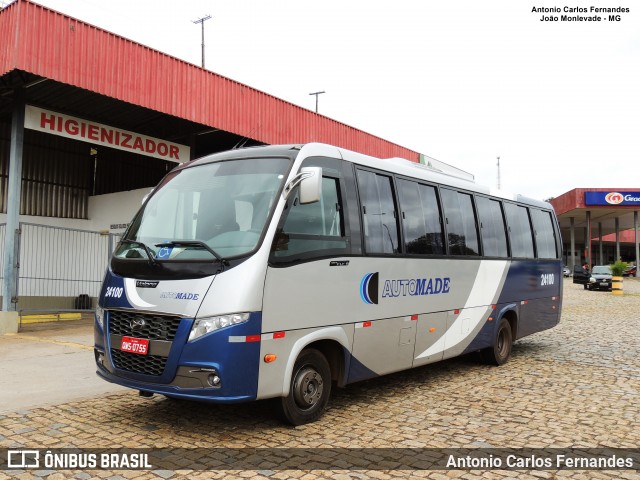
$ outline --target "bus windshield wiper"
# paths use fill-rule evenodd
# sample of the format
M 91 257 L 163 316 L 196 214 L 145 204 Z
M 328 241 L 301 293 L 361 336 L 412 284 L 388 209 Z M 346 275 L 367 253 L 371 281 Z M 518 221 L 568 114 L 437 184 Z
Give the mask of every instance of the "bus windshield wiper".
M 161 248 L 164 247 L 198 247 L 202 248 L 206 250 L 210 253 L 220 262 L 223 267 L 229 265 L 229 262 L 221 257 L 221 256 L 205 243 L 201 241 L 197 240 L 173 240 L 157 244 L 154 245 Z
M 153 253 L 147 245 L 141 242 L 133 240 L 128 239 L 124 239 L 120 242 L 127 244 L 133 245 L 137 245 L 143 248 L 148 258 L 149 264 L 152 265 L 159 265 L 158 261 L 155 258 Z

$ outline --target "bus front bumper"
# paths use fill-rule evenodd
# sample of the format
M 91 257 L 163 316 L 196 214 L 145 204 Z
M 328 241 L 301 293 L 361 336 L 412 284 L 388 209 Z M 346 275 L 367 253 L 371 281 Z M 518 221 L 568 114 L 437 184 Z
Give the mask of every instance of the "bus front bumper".
M 96 349 L 95 354 L 97 366 L 96 374 L 101 378 L 109 382 L 144 392 L 161 394 L 171 398 L 216 403 L 238 403 L 256 400 L 256 394 L 230 395 L 228 390 L 222 387 L 220 378 L 215 369 L 206 367 L 192 367 L 182 366 L 178 368 L 175 378 L 169 385 L 131 379 L 115 374 L 112 366 L 108 365 L 104 352 Z

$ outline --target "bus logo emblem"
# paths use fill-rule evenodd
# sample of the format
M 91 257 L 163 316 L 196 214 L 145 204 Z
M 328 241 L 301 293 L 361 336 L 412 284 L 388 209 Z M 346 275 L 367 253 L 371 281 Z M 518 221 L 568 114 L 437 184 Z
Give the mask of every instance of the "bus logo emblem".
M 364 276 L 361 281 L 360 288 L 360 294 L 362 299 L 364 303 L 369 304 L 378 304 L 379 276 L 379 272 L 369 273 Z
M 132 331 L 136 331 L 141 330 L 146 326 L 146 322 L 144 318 L 135 318 L 130 321 L 130 326 Z

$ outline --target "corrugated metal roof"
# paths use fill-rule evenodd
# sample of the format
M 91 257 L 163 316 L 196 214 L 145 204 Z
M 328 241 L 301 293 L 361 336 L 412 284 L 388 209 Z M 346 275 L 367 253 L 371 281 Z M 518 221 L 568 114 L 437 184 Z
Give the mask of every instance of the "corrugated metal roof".
M 18 0 L 0 12 L 0 76 L 17 69 L 149 109 L 269 144 L 288 143 L 325 142 L 381 158 L 398 156 L 419 162 L 418 153 L 357 129 L 302 108 L 212 72 L 139 44 L 63 14 L 25 0 Z

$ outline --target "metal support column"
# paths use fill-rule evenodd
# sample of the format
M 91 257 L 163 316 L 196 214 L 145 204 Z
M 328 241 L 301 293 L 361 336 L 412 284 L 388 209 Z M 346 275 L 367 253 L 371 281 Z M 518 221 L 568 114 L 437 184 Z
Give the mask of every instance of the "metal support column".
M 615 219 L 615 228 L 616 250 L 616 255 L 614 261 L 614 262 L 619 260 L 621 259 L 620 246 L 620 236 L 619 223 L 619 219 L 617 216 Z
M 638 268 L 640 257 L 640 249 L 638 241 L 638 212 L 634 210 L 634 237 L 635 255 L 636 275 L 634 276 L 638 277 L 637 266 Z
M 585 241 L 586 257 L 586 261 L 590 270 L 593 266 L 592 257 L 592 235 L 591 212 L 587 210 L 586 217 L 587 223 Z
M 603 265 L 605 262 L 603 256 L 603 246 L 602 223 L 598 221 L 598 230 L 599 246 L 598 265 Z
M 17 250 L 16 239 L 18 235 L 21 191 L 22 168 L 24 137 L 24 126 L 25 110 L 24 91 L 16 88 L 12 117 L 9 163 L 9 171 L 7 195 L 7 209 L 4 251 L 4 285 L 2 294 L 3 298 L 2 311 L 16 311 L 16 297 L 18 277 L 17 272 L 19 259 L 16 255 Z
M 570 263 L 571 275 L 574 271 L 575 261 L 575 218 L 570 216 Z

